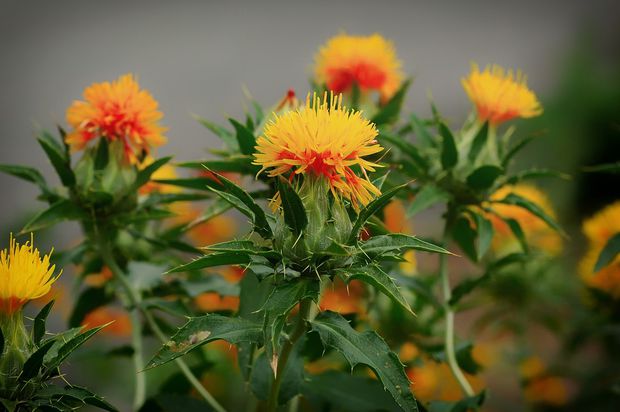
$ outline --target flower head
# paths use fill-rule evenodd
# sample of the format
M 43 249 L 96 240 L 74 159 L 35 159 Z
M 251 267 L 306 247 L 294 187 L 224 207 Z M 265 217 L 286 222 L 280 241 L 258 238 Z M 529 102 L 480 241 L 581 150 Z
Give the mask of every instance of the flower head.
M 106 335 L 120 337 L 130 336 L 132 327 L 130 318 L 126 311 L 116 307 L 108 306 L 101 306 L 88 313 L 84 318 L 82 322 L 82 326 L 92 328 L 108 325 L 101 331 Z
M 10 314 L 20 309 L 25 302 L 44 296 L 49 290 L 60 274 L 54 277 L 55 265 L 50 265 L 51 252 L 41 258 L 38 249 L 34 248 L 32 235 L 30 241 L 20 245 L 11 235 L 9 247 L 0 252 L 0 311 Z
M 393 44 L 378 34 L 367 36 L 353 36 L 345 34 L 341 34 L 331 38 L 320 49 L 315 58 L 315 75 L 318 82 L 326 85 L 328 89 L 337 93 L 348 92 L 355 83 L 362 92 L 369 91 L 378 91 L 384 101 L 388 99 L 398 90 L 403 78 L 401 63 L 397 57 Z
M 334 196 L 346 198 L 357 208 L 359 204 L 366 204 L 380 192 L 370 181 L 366 173 L 380 166 L 363 158 L 384 150 L 375 139 L 378 133 L 375 125 L 363 118 L 360 112 L 350 111 L 342 106 L 342 96 L 328 98 L 326 92 L 322 101 L 315 94 L 312 100 L 308 94 L 305 107 L 278 116 L 265 127 L 264 135 L 258 138 L 254 164 L 262 166 L 261 172 L 269 168 L 269 177 L 292 173 L 291 178 L 297 175 L 309 176 L 327 181 Z M 364 177 L 356 175 L 354 168 L 360 170 Z
M 493 243 L 494 249 L 500 250 L 508 247 L 516 242 L 510 228 L 506 222 L 499 217 L 516 220 L 522 228 L 528 243 L 552 255 L 556 255 L 561 251 L 562 245 L 561 236 L 538 217 L 520 206 L 494 203 L 488 206 L 494 213 L 487 216 L 492 222 L 495 232 Z M 524 184 L 501 187 L 489 197 L 493 201 L 501 200 L 511 193 L 519 196 L 537 205 L 551 217 L 555 217 L 555 212 L 547 196 L 536 187 Z
M 476 107 L 479 119 L 483 121 L 488 121 L 492 124 L 498 124 L 516 118 L 528 118 L 540 115 L 543 110 L 536 96 L 527 86 L 525 76 L 519 71 L 515 76 L 511 70 L 507 72 L 498 65 L 488 66 L 481 72 L 476 64 L 472 64 L 472 71 L 468 77 L 462 79 L 462 84 L 470 99 Z
M 166 139 L 162 134 L 166 129 L 160 126 L 159 122 L 163 115 L 158 110 L 158 104 L 147 90 L 142 90 L 131 74 L 127 74 L 112 82 L 95 83 L 84 90 L 84 101 L 74 101 L 67 111 L 66 115 L 67 121 L 73 129 L 66 137 L 66 141 L 74 151 L 83 149 L 92 139 L 105 138 L 111 141 L 121 141 L 125 151 L 126 158 L 133 164 L 137 163 L 142 152 L 149 153 L 151 149 L 165 143 Z

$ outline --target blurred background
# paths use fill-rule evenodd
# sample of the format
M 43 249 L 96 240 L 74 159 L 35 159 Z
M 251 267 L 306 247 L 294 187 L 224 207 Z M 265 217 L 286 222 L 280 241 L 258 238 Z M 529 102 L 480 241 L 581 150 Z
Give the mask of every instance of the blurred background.
M 541 184 L 550 194 L 561 221 L 576 240 L 566 250 L 579 249 L 579 224 L 584 217 L 620 196 L 618 175 L 583 175 L 582 166 L 620 160 L 620 2 L 612 0 L 570 1 L 472 1 L 466 2 L 388 1 L 176 1 L 60 1 L 0 0 L 0 148 L 0 163 L 28 164 L 42 170 L 45 176 L 53 177 L 52 170 L 34 137 L 38 130 L 65 124 L 64 111 L 93 82 L 110 81 L 125 73 L 133 73 L 161 104 L 169 142 L 158 154 L 173 154 L 178 161 L 201 158 L 218 140 L 192 118 L 192 113 L 222 123 L 243 113 L 244 87 L 265 107 L 276 103 L 290 87 L 303 97 L 308 90 L 314 56 L 319 46 L 336 33 L 367 34 L 378 32 L 393 41 L 405 71 L 415 78 L 405 109 L 427 116 L 429 95 L 454 126 L 459 125 L 471 108 L 459 80 L 469 72 L 471 61 L 522 69 L 528 76 L 528 83 L 541 99 L 546 114 L 523 125 L 521 132 L 541 131 L 541 137 L 519 161 L 524 165 L 537 165 L 557 169 L 575 176 L 572 183 L 552 181 Z M 25 220 L 44 206 L 32 201 L 37 192 L 34 187 L 10 176 L 0 175 L 3 200 L 0 204 L 0 244 L 6 244 L 9 231 L 19 231 Z M 51 243 L 59 250 L 73 243 L 78 231 L 68 224 L 40 241 L 44 248 Z M 416 226 L 422 233 L 434 230 L 422 218 Z M 126 398 L 126 394 L 101 391 L 113 401 Z M 120 374 L 112 368 L 97 368 L 117 380 Z

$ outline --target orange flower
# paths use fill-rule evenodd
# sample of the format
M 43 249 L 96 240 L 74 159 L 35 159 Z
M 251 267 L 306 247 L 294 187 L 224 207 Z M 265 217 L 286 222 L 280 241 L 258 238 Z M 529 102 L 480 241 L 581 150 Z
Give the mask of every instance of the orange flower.
M 407 369 L 406 372 L 412 383 L 411 388 L 419 400 L 426 402 L 437 400 L 452 402 L 462 399 L 462 392 L 448 365 L 444 363 L 438 363 L 429 359 L 425 359 L 422 363 Z M 485 386 L 482 377 L 464 374 L 476 392 L 480 391 Z
M 604 267 L 599 272 L 594 272 L 594 268 L 603 247 L 591 247 L 581 261 L 579 265 L 579 272 L 582 280 L 588 287 L 599 290 L 608 294 L 615 299 L 620 299 L 620 256 L 617 256 L 611 263 Z
M 364 287 L 362 283 L 358 281 L 352 281 L 347 285 L 341 280 L 335 278 L 333 284 L 323 291 L 319 305 L 320 311 L 330 310 L 344 315 L 353 314 L 365 315 L 366 311 L 363 301 L 364 291 Z
M 349 92 L 355 83 L 362 92 L 378 91 L 383 101 L 388 100 L 399 88 L 403 78 L 401 63 L 397 57 L 393 44 L 378 34 L 367 36 L 355 36 L 340 34 L 330 39 L 319 51 L 315 58 L 315 75 L 318 83 L 326 85 L 328 89 L 336 93 Z
M 102 326 L 110 322 L 114 322 L 102 329 L 102 333 L 112 336 L 122 337 L 129 336 L 132 328 L 131 321 L 127 312 L 119 308 L 106 306 L 102 306 L 88 313 L 83 319 L 82 324 L 85 327 L 92 328 Z
M 487 206 L 500 216 L 513 219 L 517 221 L 525 234 L 528 244 L 540 249 L 552 255 L 556 255 L 562 250 L 562 240 L 560 235 L 539 218 L 527 210 L 518 206 L 494 203 Z M 547 196 L 536 187 L 524 184 L 519 184 L 512 186 L 504 186 L 490 196 L 490 200 L 496 201 L 501 200 L 512 193 L 532 202 L 538 206 L 551 217 L 555 219 L 555 213 Z M 495 232 L 493 242 L 493 247 L 496 251 L 510 248 L 517 244 L 510 228 L 501 218 L 491 212 L 487 217 L 492 222 Z
M 66 141 L 73 151 L 82 150 L 90 141 L 100 138 L 105 138 L 111 141 L 121 141 L 125 151 L 126 157 L 130 163 L 136 164 L 142 152 L 149 153 L 151 149 L 163 145 L 167 139 L 162 134 L 167 130 L 158 124 L 163 115 L 158 110 L 158 104 L 147 90 L 141 90 L 131 74 L 127 74 L 112 82 L 95 83 L 84 90 L 84 101 L 74 101 L 67 111 L 66 117 L 69 124 L 73 129 L 66 137 Z
M 315 94 L 313 99 L 308 95 L 305 107 L 285 113 L 266 125 L 264 135 L 258 138 L 254 164 L 261 166 L 261 172 L 270 168 L 268 175 L 272 177 L 291 173 L 291 179 L 298 175 L 326 181 L 335 197 L 345 197 L 356 207 L 366 204 L 381 192 L 370 181 L 366 172 L 375 170 L 378 165 L 363 158 L 378 153 L 384 149 L 375 141 L 378 132 L 374 124 L 363 118 L 360 112 L 349 111 L 342 107 L 342 96 L 328 98 L 327 92 L 321 101 Z M 353 168 L 360 169 L 364 177 L 358 177 Z
M 384 222 L 387 229 L 391 232 L 409 234 L 413 234 L 413 225 L 410 219 L 407 218 L 405 208 L 401 200 L 396 199 L 389 203 L 383 210 L 384 216 Z M 406 275 L 415 275 L 417 272 L 417 259 L 414 250 L 409 250 L 402 257 L 406 260 L 400 263 L 399 267 L 402 273 Z
M 567 403 L 568 397 L 568 385 L 567 380 L 559 377 L 551 376 L 543 376 L 528 382 L 524 389 L 524 396 L 527 402 L 535 404 L 543 404 L 555 406 L 561 406 Z
M 603 248 L 612 236 L 620 232 L 620 201 L 617 201 L 605 207 L 590 218 L 585 220 L 582 227 L 583 232 L 590 243 L 594 247 L 598 247 Z
M 195 301 L 198 308 L 204 312 L 227 311 L 237 312 L 239 305 L 239 298 L 236 296 L 222 296 L 215 292 L 207 292 L 196 297 Z
M 103 266 L 99 273 L 91 273 L 86 276 L 85 281 L 87 285 L 96 287 L 100 287 L 107 283 L 111 279 L 113 278 L 113 274 L 111 270 L 107 266 Z
M 483 121 L 488 121 L 494 125 L 516 118 L 528 118 L 540 115 L 543 110 L 536 96 L 527 86 L 525 77 L 521 72 L 517 72 L 516 79 L 511 69 L 506 73 L 504 69 L 498 66 L 487 66 L 481 73 L 477 64 L 472 64 L 472 70 L 468 78 L 462 78 L 462 84 L 470 99 L 476 107 L 479 119 Z

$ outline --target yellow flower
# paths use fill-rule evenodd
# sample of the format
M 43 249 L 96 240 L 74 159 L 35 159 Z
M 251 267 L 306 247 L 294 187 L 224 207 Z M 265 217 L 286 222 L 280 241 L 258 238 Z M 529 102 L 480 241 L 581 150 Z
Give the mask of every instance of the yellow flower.
M 292 172 L 291 178 L 297 174 L 326 180 L 334 196 L 346 198 L 357 208 L 359 203 L 364 205 L 381 192 L 370 181 L 366 172 L 375 170 L 378 165 L 363 158 L 384 150 L 375 139 L 378 133 L 375 125 L 363 118 L 360 112 L 350 111 L 342 106 L 342 96 L 329 96 L 326 92 L 322 101 L 315 94 L 312 100 L 308 94 L 305 107 L 283 114 L 267 124 L 263 136 L 258 137 L 254 164 L 262 166 L 261 171 L 271 169 L 268 174 L 272 177 Z M 353 167 L 357 167 L 363 172 L 363 177 L 356 176 Z
M 166 139 L 162 134 L 166 129 L 158 124 L 163 115 L 158 109 L 158 104 L 147 90 L 141 90 L 131 74 L 127 74 L 112 82 L 95 83 L 84 90 L 84 101 L 74 101 L 67 111 L 66 115 L 67 121 L 73 129 L 66 137 L 66 141 L 73 151 L 82 150 L 92 139 L 105 138 L 111 141 L 122 141 L 126 156 L 130 163 L 136 164 L 142 152 L 149 153 L 151 149 L 165 143 Z
M 141 187 L 140 186 L 139 193 L 145 195 L 151 193 L 172 194 L 182 192 L 181 188 L 177 186 L 164 184 L 156 182 L 154 180 L 174 179 L 178 178 L 175 167 L 169 164 L 164 164 L 151 175 L 151 180 Z M 150 156 L 147 156 L 142 162 L 139 169 L 144 169 L 156 160 Z
M 54 276 L 55 265 L 50 265 L 51 252 L 41 258 L 38 249 L 34 248 L 32 234 L 31 240 L 23 245 L 18 244 L 11 234 L 9 248 L 0 251 L 0 311 L 10 314 L 20 309 L 25 302 L 44 296 L 49 292 L 52 285 L 60 275 Z
M 495 231 L 493 242 L 493 247 L 496 251 L 505 249 L 515 245 L 516 241 L 509 226 L 496 215 L 516 220 L 525 234 L 528 244 L 556 256 L 562 249 L 562 240 L 560 235 L 539 218 L 527 210 L 518 206 L 494 203 L 488 205 L 497 215 L 490 213 L 487 216 L 492 223 Z M 491 195 L 490 200 L 496 201 L 501 200 L 512 193 L 521 197 L 537 205 L 551 217 L 555 219 L 555 213 L 547 196 L 536 187 L 524 184 L 518 184 L 511 186 L 504 186 Z
M 535 356 L 531 356 L 522 361 L 519 365 L 519 372 L 522 377 L 527 380 L 540 376 L 545 373 L 546 367 L 543 361 L 539 357 Z
M 348 92 L 355 83 L 362 92 L 373 91 L 378 91 L 383 101 L 388 100 L 399 88 L 403 78 L 401 63 L 398 59 L 393 44 L 378 34 L 367 36 L 355 36 L 340 34 L 328 40 L 326 44 L 321 47 L 315 58 L 315 74 L 317 82 L 326 85 L 328 89 L 336 93 Z
M 502 68 L 496 65 L 487 67 L 481 72 L 476 64 L 472 64 L 472 70 L 468 78 L 462 78 L 462 84 L 470 99 L 476 107 L 479 119 L 495 125 L 516 118 L 528 118 L 540 115 L 543 110 L 536 96 L 527 86 L 525 77 L 519 70 L 515 76 L 511 69 L 507 72 Z
M 605 207 L 590 218 L 585 220 L 582 227 L 583 232 L 592 246 L 603 248 L 611 237 L 620 232 L 620 200 Z

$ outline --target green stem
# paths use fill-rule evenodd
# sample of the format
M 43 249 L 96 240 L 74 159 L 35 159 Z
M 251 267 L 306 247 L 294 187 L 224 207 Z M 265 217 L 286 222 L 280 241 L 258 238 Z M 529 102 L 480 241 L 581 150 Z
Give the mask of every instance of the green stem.
M 278 361 L 275 378 L 271 388 L 267 409 L 268 412 L 275 412 L 278 406 L 278 401 L 280 389 L 287 362 L 291 354 L 295 344 L 307 331 L 307 320 L 310 313 L 311 305 L 312 301 L 309 299 L 305 299 L 300 302 L 299 314 L 295 328 L 289 339 L 285 343 L 282 348 Z
M 106 266 L 108 266 L 115 278 L 121 286 L 126 294 L 130 304 L 132 313 L 141 312 L 150 328 L 164 345 L 169 339 L 162 331 L 149 311 L 141 306 L 141 296 L 132 286 L 119 266 L 114 258 L 105 241 L 101 240 L 98 243 L 102 259 Z M 192 372 L 185 362 L 178 357 L 175 362 L 185 377 L 196 390 L 216 412 L 227 412 L 208 391 L 204 387 Z M 136 368 L 136 395 L 134 399 L 134 405 L 135 407 L 139 387 L 138 383 L 140 379 L 144 380 L 145 376 L 142 372 L 143 365 L 142 356 L 142 334 L 139 325 L 139 318 L 137 318 L 138 324 L 133 326 L 132 329 L 137 330 L 138 344 L 139 350 L 134 347 L 134 365 Z M 135 354 L 139 351 L 139 364 Z M 136 331 L 132 334 L 136 336 Z
M 454 312 L 449 302 L 452 296 L 449 280 L 447 264 L 447 255 L 441 253 L 440 258 L 440 275 L 444 300 L 445 322 L 445 348 L 446 358 L 450 369 L 453 375 L 456 379 L 464 394 L 469 397 L 476 395 L 471 386 L 467 380 L 459 366 L 456 358 L 454 340 Z M 447 242 L 447 229 L 444 238 L 444 246 Z

